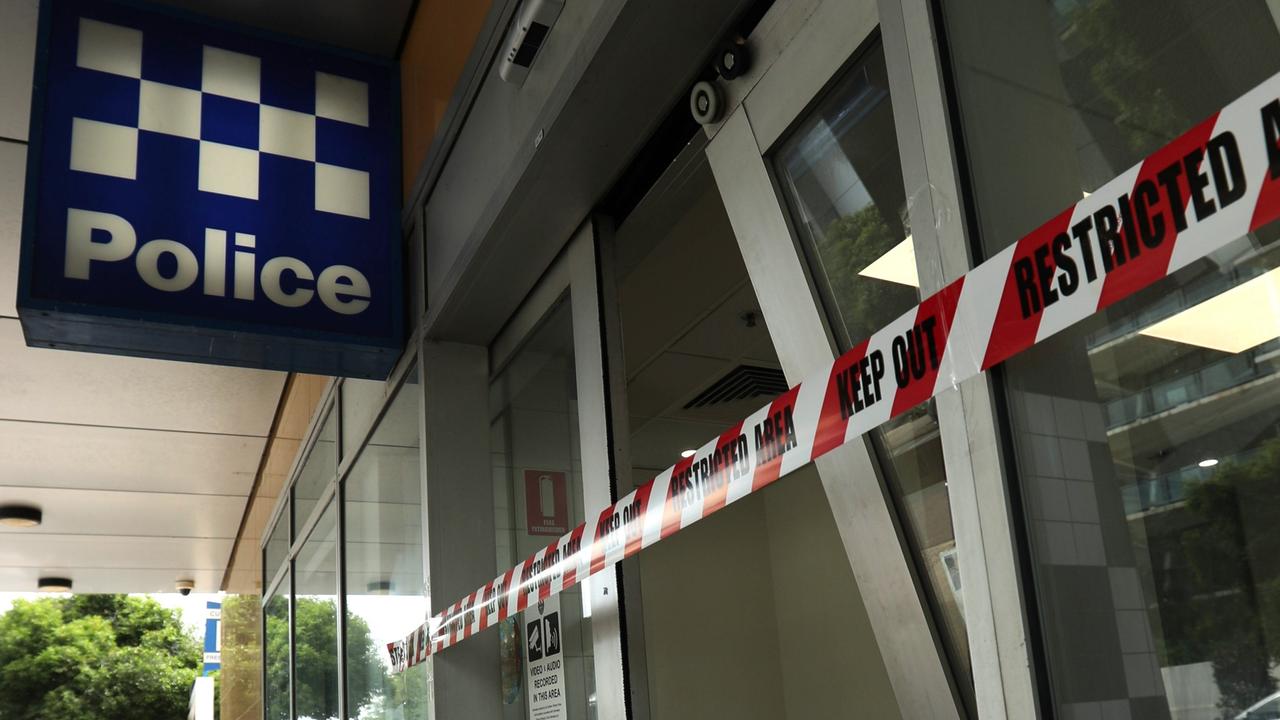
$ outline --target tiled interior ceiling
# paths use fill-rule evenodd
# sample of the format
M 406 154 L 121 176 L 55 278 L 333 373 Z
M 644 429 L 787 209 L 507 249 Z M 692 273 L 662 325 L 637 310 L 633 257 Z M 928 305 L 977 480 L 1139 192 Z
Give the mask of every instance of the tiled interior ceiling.
M 70 576 L 79 592 L 171 592 L 175 579 L 194 578 L 200 591 L 218 590 L 285 377 L 280 373 L 30 348 L 24 345 L 18 321 L 8 315 L 0 322 L 0 503 L 32 503 L 44 509 L 44 524 L 31 529 L 0 528 L 0 591 L 33 590 L 40 575 Z M 13 287 L 0 288 L 11 298 Z
M 34 0 L 10 0 L 0 6 L 0 129 L 0 503 L 32 503 L 44 509 L 44 524 L 31 530 L 0 528 L 0 591 L 32 591 L 41 575 L 69 576 L 78 592 L 172 592 L 175 579 L 193 578 L 200 593 L 218 590 L 284 382 L 282 373 L 27 348 L 14 309 L 37 4 Z
M 617 239 L 622 278 L 619 287 L 628 389 L 632 464 L 640 474 L 660 471 L 679 459 L 681 450 L 696 448 L 759 407 L 769 398 L 755 396 L 697 407 L 685 407 L 692 400 L 738 365 L 777 369 L 779 364 L 710 171 L 703 161 L 678 169 L 640 203 L 619 230 Z M 702 272 L 705 267 L 716 267 L 716 272 Z

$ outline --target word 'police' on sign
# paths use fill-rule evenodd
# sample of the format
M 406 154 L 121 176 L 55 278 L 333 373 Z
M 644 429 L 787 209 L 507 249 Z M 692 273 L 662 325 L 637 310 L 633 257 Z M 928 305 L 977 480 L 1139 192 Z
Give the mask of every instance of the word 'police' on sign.
M 398 119 L 395 69 L 386 63 L 304 46 L 154 8 L 95 0 L 50 0 L 42 4 L 17 308 L 28 345 L 340 375 L 385 378 L 401 351 L 403 304 L 399 227 Z

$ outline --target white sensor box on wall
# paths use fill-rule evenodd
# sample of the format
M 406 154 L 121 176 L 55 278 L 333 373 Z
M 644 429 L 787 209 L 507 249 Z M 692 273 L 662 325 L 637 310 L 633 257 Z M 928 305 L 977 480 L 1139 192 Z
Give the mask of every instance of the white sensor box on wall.
M 506 41 L 504 52 L 499 69 L 499 75 L 504 81 L 518 85 L 522 85 L 541 47 L 563 8 L 564 0 L 525 0 L 517 11 L 516 16 Z

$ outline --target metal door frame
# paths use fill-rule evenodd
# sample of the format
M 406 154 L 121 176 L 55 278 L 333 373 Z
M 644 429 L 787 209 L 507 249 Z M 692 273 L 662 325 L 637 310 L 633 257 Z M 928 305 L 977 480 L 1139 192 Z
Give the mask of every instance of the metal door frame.
M 725 84 L 726 118 L 707 128 L 709 160 L 785 371 L 792 383 L 832 360 L 839 351 L 767 157 L 770 151 L 877 32 L 883 45 L 922 295 L 926 296 L 972 268 L 959 199 L 961 190 L 940 65 L 940 54 L 928 0 L 779 0 L 749 39 L 754 65 L 745 76 Z M 936 397 L 960 571 L 977 711 L 979 717 L 1035 718 L 1037 709 L 1017 553 L 989 379 L 984 373 Z M 904 717 L 958 717 L 969 714 L 958 693 L 877 461 L 868 443 L 857 441 L 816 461 Z M 898 546 L 898 554 L 878 550 Z

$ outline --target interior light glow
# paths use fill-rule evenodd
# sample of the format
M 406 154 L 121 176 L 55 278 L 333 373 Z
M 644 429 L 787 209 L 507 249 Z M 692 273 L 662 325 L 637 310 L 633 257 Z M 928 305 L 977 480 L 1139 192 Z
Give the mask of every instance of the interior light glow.
M 65 593 L 72 591 L 72 582 L 70 578 L 52 577 L 43 577 L 38 580 L 38 589 L 43 592 L 58 593 Z
M 42 521 L 42 511 L 37 507 L 26 505 L 2 505 L 0 509 L 0 525 L 16 528 L 28 528 L 40 525 Z
M 1280 267 L 1141 330 L 1139 334 L 1230 353 L 1239 353 L 1280 336 Z
M 858 275 L 918 288 L 920 286 L 917 269 L 912 235 L 908 235 L 906 238 L 860 271 Z
M 1200 461 L 1197 465 L 1201 468 L 1208 468 L 1213 467 L 1219 464 L 1219 460 L 1215 458 L 1208 458 Z
M 682 458 L 687 458 L 691 457 L 696 454 L 696 450 L 692 449 L 685 449 L 680 453 Z

